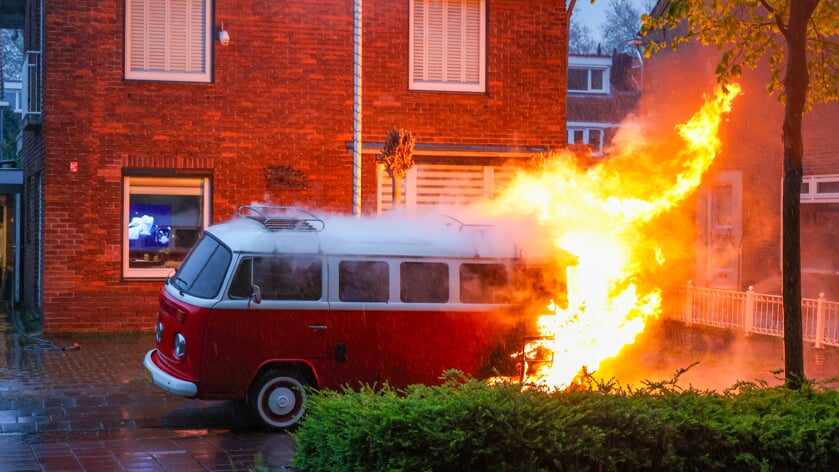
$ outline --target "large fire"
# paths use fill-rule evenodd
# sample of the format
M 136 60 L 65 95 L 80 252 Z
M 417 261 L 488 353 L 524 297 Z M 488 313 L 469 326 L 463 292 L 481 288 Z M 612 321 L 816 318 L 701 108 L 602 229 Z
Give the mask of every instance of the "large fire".
M 494 212 L 534 215 L 556 244 L 578 257 L 578 264 L 567 269 L 567 304 L 552 303 L 539 321 L 541 340 L 531 342 L 527 349 L 552 351 L 553 361 L 528 371 L 527 382 L 557 388 L 568 387 L 582 370 L 593 371 L 606 359 L 616 356 L 623 347 L 634 342 L 648 320 L 659 315 L 661 308 L 661 289 L 640 281 L 652 266 L 661 265 L 667 256 L 667 247 L 651 247 L 645 236 L 645 227 L 655 218 L 677 206 L 700 185 L 702 178 L 721 148 L 718 129 L 724 115 L 730 111 L 732 100 L 741 92 L 737 85 L 716 92 L 689 121 L 676 127 L 682 143 L 651 142 L 640 137 L 624 150 L 614 150 L 608 160 L 589 166 L 582 166 L 571 155 L 552 155 L 545 159 L 537 172 L 520 173 L 495 203 Z

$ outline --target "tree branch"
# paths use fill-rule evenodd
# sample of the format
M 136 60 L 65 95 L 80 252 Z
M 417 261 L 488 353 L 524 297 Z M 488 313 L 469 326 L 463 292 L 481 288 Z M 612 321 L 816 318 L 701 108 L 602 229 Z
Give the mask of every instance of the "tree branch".
M 777 25 L 781 33 L 786 37 L 787 33 L 787 28 L 782 19 L 781 14 L 770 5 L 768 3 L 766 0 L 759 0 L 760 4 L 767 10 L 770 15 L 774 17 L 776 25 Z

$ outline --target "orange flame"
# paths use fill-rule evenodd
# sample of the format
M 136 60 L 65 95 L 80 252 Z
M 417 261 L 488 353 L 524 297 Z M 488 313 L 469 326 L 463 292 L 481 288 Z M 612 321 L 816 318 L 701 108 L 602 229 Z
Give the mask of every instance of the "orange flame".
M 665 152 L 662 143 L 649 143 L 640 138 L 626 151 L 615 150 L 609 159 L 585 169 L 578 167 L 570 155 L 550 155 L 539 172 L 520 173 L 495 203 L 494 212 L 535 215 L 557 246 L 578 256 L 578 264 L 567 269 L 568 307 L 551 306 L 539 322 L 541 339 L 526 347 L 530 350 L 549 349 L 553 353 L 552 362 L 544 364 L 536 372 L 528 373 L 528 382 L 558 388 L 569 386 L 582 370 L 595 371 L 603 360 L 616 356 L 624 346 L 633 343 L 649 319 L 659 315 L 661 307 L 661 289 L 656 287 L 642 288 L 641 279 L 650 266 L 660 266 L 666 258 L 667 248 L 651 247 L 645 239 L 645 226 L 655 217 L 674 208 L 697 188 L 721 147 L 717 132 L 724 114 L 730 112 L 732 100 L 741 92 L 737 85 L 729 87 L 728 94 L 719 89 L 688 122 L 675 127 L 683 141 L 676 152 Z

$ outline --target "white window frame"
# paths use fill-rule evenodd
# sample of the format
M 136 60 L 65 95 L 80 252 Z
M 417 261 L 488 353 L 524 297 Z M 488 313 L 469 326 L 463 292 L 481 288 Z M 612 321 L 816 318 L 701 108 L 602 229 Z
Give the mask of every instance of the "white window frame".
M 571 89 L 569 84 L 568 91 L 570 93 L 608 94 L 611 92 L 610 85 L 610 73 L 612 62 L 611 56 L 569 56 L 568 61 L 569 76 L 571 69 L 583 70 L 587 71 L 587 89 Z M 602 88 L 596 89 L 592 87 L 592 71 L 596 70 L 603 71 L 603 83 Z
M 136 176 L 123 176 L 123 198 L 121 214 L 122 222 L 122 274 L 125 279 L 161 279 L 171 276 L 176 268 L 134 268 L 130 267 L 128 223 L 130 216 L 130 198 L 132 194 L 132 189 L 142 188 L 142 192 L 135 192 L 145 195 L 191 195 L 201 197 L 201 218 L 200 225 L 202 230 L 208 226 L 210 215 L 210 179 L 206 177 L 158 177 Z
M 834 184 L 839 185 L 839 175 L 815 175 L 811 176 L 804 176 L 802 180 L 801 203 L 816 203 L 820 202 L 831 203 L 839 202 L 839 191 L 833 192 L 826 190 L 822 191 L 823 184 Z M 807 190 L 804 189 L 805 185 Z
M 612 127 L 611 125 L 605 125 L 601 123 L 573 122 L 567 122 L 567 144 L 584 144 L 590 146 L 590 135 L 592 131 L 598 131 L 600 134 L 600 144 L 598 148 L 592 148 L 592 154 L 598 156 L 603 155 L 604 151 L 605 133 L 605 129 Z M 583 131 L 583 142 L 576 142 L 574 138 L 574 133 L 577 131 Z
M 442 0 L 434 3 L 443 5 L 439 15 L 439 23 L 435 24 L 428 11 L 429 0 L 410 0 L 409 15 L 409 90 L 482 93 L 486 91 L 486 33 L 487 27 L 486 0 Z M 468 19 L 464 17 L 458 22 L 456 17 L 449 17 L 449 7 L 461 6 L 461 13 L 466 13 L 467 4 L 478 3 L 477 31 L 470 32 L 478 35 L 477 44 L 465 44 L 467 32 Z M 433 27 L 437 27 L 442 57 L 430 58 L 432 41 L 426 33 Z M 428 76 L 431 69 L 439 71 L 439 78 Z M 477 69 L 477 78 L 467 77 L 473 68 Z M 455 47 L 455 36 L 460 42 L 461 48 Z
M 13 112 L 18 113 L 22 113 L 22 82 L 16 81 L 12 82 L 4 82 L 4 92 L 3 99 L 7 106 L 11 107 Z
M 124 75 L 126 80 L 164 81 L 208 83 L 212 81 L 212 0 L 125 0 L 125 32 Z M 185 7 L 185 15 L 180 18 L 173 18 L 173 5 L 181 5 Z M 149 51 L 152 41 L 164 42 L 155 58 Z M 189 12 L 195 8 L 201 8 L 201 18 L 191 18 Z M 160 15 L 156 18 L 150 17 L 150 6 L 160 10 Z M 173 43 L 177 38 L 176 32 L 183 36 L 180 46 Z M 162 66 L 151 65 L 152 60 L 158 61 Z
M 823 184 L 834 184 L 839 185 L 839 174 L 831 174 L 827 175 L 817 175 L 803 176 L 800 200 L 800 204 L 818 204 L 839 203 L 839 191 L 834 192 L 823 188 Z M 839 271 L 813 268 L 806 265 L 806 262 L 802 256 L 802 264 L 801 273 L 828 275 L 839 275 Z M 783 258 L 782 250 L 783 246 L 783 234 L 781 234 L 781 252 L 780 257 L 782 262 Z M 783 219 L 783 197 L 781 194 L 781 219 Z

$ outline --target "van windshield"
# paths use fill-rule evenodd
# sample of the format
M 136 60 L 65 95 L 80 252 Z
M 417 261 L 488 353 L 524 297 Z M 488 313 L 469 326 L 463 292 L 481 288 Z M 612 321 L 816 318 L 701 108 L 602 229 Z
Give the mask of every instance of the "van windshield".
M 218 294 L 232 257 L 230 250 L 218 242 L 215 238 L 205 235 L 191 251 L 174 276 L 170 279 L 170 283 L 177 289 L 184 293 L 197 297 L 208 299 L 215 298 Z

